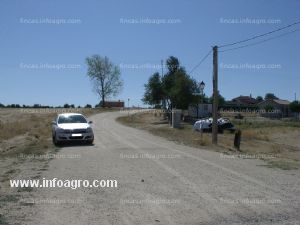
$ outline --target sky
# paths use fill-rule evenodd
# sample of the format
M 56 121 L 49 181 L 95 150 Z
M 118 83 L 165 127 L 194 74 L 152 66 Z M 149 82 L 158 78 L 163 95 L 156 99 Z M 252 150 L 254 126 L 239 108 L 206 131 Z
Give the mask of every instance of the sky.
M 92 85 L 87 75 L 86 57 L 96 54 L 107 57 L 120 68 L 124 86 L 122 92 L 111 100 L 123 100 L 131 105 L 141 106 L 145 83 L 154 72 L 161 72 L 161 60 L 165 60 L 170 56 L 178 57 L 181 64 L 189 74 L 192 69 L 214 45 L 221 45 L 241 40 L 282 27 L 300 20 L 300 0 L 232 0 L 228 1 L 212 0 L 119 0 L 80 0 L 76 1 L 66 0 L 0 0 L 0 104 L 23 104 L 62 105 L 66 103 L 78 105 L 97 104 L 99 99 L 92 89 Z M 264 96 L 268 91 L 283 99 L 291 100 L 300 95 L 299 51 L 300 32 L 295 32 L 288 35 L 257 45 L 226 52 L 219 52 L 219 92 L 228 100 L 241 95 Z M 212 92 L 212 54 L 189 75 L 199 82 L 204 81 L 206 85 L 204 91 L 209 97 Z M 300 28 L 299 24 L 291 28 L 266 37 L 272 37 L 294 29 Z

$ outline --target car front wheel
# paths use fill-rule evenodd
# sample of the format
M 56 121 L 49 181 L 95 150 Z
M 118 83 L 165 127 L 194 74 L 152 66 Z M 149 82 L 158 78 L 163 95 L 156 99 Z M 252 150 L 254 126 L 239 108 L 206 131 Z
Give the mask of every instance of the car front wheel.
M 94 139 L 90 140 L 89 140 L 85 143 L 92 145 L 94 141 Z
M 53 144 L 57 146 L 57 144 L 58 146 L 60 142 L 57 140 L 56 134 L 55 134 L 52 136 Z

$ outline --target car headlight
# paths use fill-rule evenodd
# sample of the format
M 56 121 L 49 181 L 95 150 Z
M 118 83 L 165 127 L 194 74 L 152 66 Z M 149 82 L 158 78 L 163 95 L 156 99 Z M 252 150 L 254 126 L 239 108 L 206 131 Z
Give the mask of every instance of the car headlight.
M 87 133 L 92 133 L 93 132 L 91 127 L 88 127 L 87 129 Z

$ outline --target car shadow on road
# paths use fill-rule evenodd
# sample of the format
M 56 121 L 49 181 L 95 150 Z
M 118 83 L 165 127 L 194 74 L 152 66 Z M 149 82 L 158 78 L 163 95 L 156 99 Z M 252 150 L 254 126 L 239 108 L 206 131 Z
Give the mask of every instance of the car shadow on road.
M 76 147 L 91 146 L 95 146 L 95 144 L 90 144 L 90 143 L 74 141 L 75 142 L 70 142 L 60 143 L 55 146 L 61 148 L 70 147 Z

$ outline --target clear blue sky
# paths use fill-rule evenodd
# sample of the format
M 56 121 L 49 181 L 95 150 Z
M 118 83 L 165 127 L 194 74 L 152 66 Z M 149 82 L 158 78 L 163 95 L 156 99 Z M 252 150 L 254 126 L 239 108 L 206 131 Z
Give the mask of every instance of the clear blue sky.
M 99 101 L 97 97 L 92 91 L 91 84 L 86 74 L 85 58 L 93 54 L 107 56 L 116 64 L 121 66 L 121 75 L 124 82 L 124 88 L 121 94 L 114 99 L 130 100 L 130 104 L 139 105 L 149 76 L 161 68 L 151 68 L 160 65 L 160 60 L 172 55 L 177 57 L 188 72 L 194 67 L 213 45 L 232 42 L 275 29 L 300 20 L 300 1 L 296 0 L 253 1 L 239 0 L 224 1 L 210 0 L 203 1 L 197 0 L 153 0 L 149 1 L 133 0 L 124 1 L 108 0 L 81 0 L 75 1 L 53 0 L 49 1 L 27 0 L 0 0 L 0 102 L 6 104 L 28 104 L 61 105 L 65 103 L 72 103 L 76 105 L 95 104 Z M 300 31 L 290 35 L 255 46 L 219 54 L 219 91 L 227 100 L 240 95 L 263 95 L 267 92 L 272 92 L 283 99 L 293 100 L 295 91 L 300 96 L 300 75 L 299 71 Z M 191 74 L 196 80 L 206 82 L 205 94 L 212 95 L 212 56 L 210 55 L 204 63 Z M 122 23 L 120 19 L 148 19 L 174 19 L 178 21 L 172 24 Z M 54 24 L 45 22 L 38 24 L 31 22 L 36 19 L 78 19 L 76 23 Z M 28 68 L 38 64 L 60 65 L 77 64 L 79 68 L 52 69 L 48 68 Z M 248 19 L 271 19 L 278 22 L 254 23 L 247 22 L 239 23 L 229 23 L 227 19 Z M 276 68 L 254 69 L 248 68 L 227 68 L 241 64 L 248 64 L 257 66 L 275 64 Z M 125 68 L 133 65 L 141 68 Z

